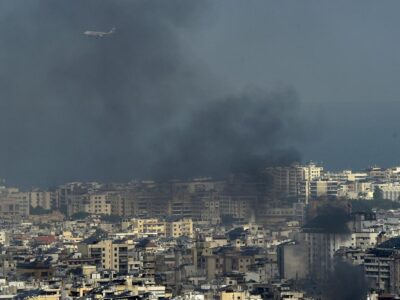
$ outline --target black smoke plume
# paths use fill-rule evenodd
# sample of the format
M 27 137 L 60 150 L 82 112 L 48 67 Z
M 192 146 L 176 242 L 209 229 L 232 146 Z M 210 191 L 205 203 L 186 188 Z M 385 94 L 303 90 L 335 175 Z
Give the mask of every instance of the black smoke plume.
M 335 265 L 334 271 L 329 275 L 322 288 L 323 300 L 334 300 L 338 299 L 345 300 L 361 300 L 366 299 L 367 294 L 368 290 L 367 282 L 363 271 L 361 266 L 354 266 L 342 261 L 338 260 Z
M 308 232 L 315 232 L 335 234 L 351 234 L 350 230 L 348 226 L 348 222 L 351 221 L 351 217 L 349 213 L 342 207 L 338 207 L 330 205 L 326 205 L 319 207 L 317 215 L 308 222 L 303 226 L 303 231 Z
M 15 183 L 30 184 L 51 184 L 69 180 L 128 180 L 134 178 L 167 178 L 206 175 L 220 176 L 232 172 L 252 172 L 262 166 L 299 160 L 299 153 L 290 147 L 290 142 L 301 133 L 301 125 L 297 116 L 298 103 L 296 93 L 284 88 L 271 92 L 254 89 L 245 92 L 241 95 L 221 96 L 230 93 L 219 87 L 218 81 L 207 73 L 206 68 L 193 57 L 183 42 L 183 37 L 192 35 L 209 8 L 203 1 L 104 0 L 34 1 L 13 0 L 0 2 L 0 175 Z M 87 30 L 107 31 L 116 26 L 115 34 L 102 38 L 87 37 L 82 33 Z
M 299 160 L 299 155 L 296 150 L 289 148 L 282 148 L 285 139 L 289 139 L 295 121 L 293 117 L 298 102 L 295 93 L 289 89 L 279 91 L 269 92 L 253 89 L 239 95 L 204 103 L 202 107 L 192 112 L 184 126 L 175 128 L 167 135 L 167 146 L 156 154 L 160 159 L 159 170 L 167 171 L 166 178 L 172 174 L 178 177 L 189 175 L 223 175 L 230 172 L 249 173 L 259 173 L 260 169 L 272 163 L 283 165 Z

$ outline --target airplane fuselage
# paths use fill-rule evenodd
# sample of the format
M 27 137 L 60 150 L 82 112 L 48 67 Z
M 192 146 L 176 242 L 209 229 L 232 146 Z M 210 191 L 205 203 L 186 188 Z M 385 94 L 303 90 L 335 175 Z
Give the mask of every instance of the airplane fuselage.
M 111 29 L 109 32 L 93 31 L 85 31 L 84 34 L 88 36 L 97 37 L 102 37 L 113 34 L 115 30 L 115 28 Z

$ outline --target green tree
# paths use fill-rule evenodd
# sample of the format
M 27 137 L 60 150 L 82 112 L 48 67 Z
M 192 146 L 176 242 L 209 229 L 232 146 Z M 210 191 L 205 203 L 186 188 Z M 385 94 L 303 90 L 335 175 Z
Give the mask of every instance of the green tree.
M 383 198 L 383 193 L 382 189 L 380 189 L 377 185 L 374 190 L 373 197 L 374 200 L 382 200 Z
M 47 210 L 39 206 L 35 207 L 30 206 L 30 214 L 33 215 L 42 215 L 51 213 L 51 210 Z
M 102 215 L 101 218 L 102 221 L 112 223 L 117 223 L 121 222 L 123 218 L 121 216 L 115 215 Z
M 74 213 L 73 216 L 72 214 L 70 218 L 73 220 L 82 220 L 87 218 L 90 214 L 86 212 L 76 212 L 78 213 Z

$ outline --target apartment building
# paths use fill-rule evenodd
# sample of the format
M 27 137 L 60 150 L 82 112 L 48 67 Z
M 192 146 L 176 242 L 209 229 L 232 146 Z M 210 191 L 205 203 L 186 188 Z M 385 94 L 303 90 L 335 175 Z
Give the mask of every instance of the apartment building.
M 28 194 L 30 206 L 34 208 L 39 207 L 43 208 L 44 209 L 49 210 L 51 209 L 52 201 L 51 192 L 46 191 L 34 190 L 35 191 L 30 191 Z
M 150 190 L 145 189 L 143 190 L 130 190 L 122 192 L 120 197 L 121 205 L 122 207 L 118 209 L 123 213 L 124 216 L 141 217 L 148 218 L 146 217 L 162 218 L 168 215 L 169 209 L 169 204 L 171 197 L 169 190 L 166 191 L 154 189 Z
M 226 216 L 230 216 L 236 219 L 243 220 L 249 220 L 253 213 L 252 207 L 256 203 L 257 197 L 252 195 L 220 195 L 220 207 L 221 214 Z
M 214 191 L 210 191 L 210 192 L 203 193 L 202 195 L 197 196 L 196 200 L 200 203 L 202 203 L 201 218 L 202 221 L 206 221 L 212 224 L 216 224 L 220 223 L 221 219 L 220 200 L 219 194 L 218 193 Z
M 103 193 L 101 194 L 93 194 L 89 196 L 88 202 L 85 206 L 85 212 L 89 213 L 90 214 L 95 214 L 110 215 L 111 213 L 111 204 L 109 200 L 108 201 L 107 193 Z
M 126 273 L 133 268 L 133 261 L 130 252 L 134 247 L 134 245 L 124 241 L 102 240 L 96 243 L 87 245 L 87 253 L 88 257 L 94 259 L 97 264 L 103 269 L 112 269 L 118 272 L 122 273 Z
M 86 207 L 85 206 L 88 202 L 88 197 L 90 197 L 86 194 L 68 194 L 66 197 L 66 207 L 67 215 L 70 216 L 77 213 L 86 211 Z
M 273 185 L 273 189 L 276 195 L 287 197 L 297 197 L 300 183 L 306 182 L 305 189 L 304 193 L 307 193 L 309 189 L 307 185 L 310 181 L 321 176 L 323 171 L 323 167 L 318 166 L 314 163 L 310 163 L 306 165 L 296 165 L 284 167 L 273 167 L 267 169 L 267 173 L 272 177 Z
M 185 218 L 180 220 L 169 222 L 167 225 L 167 236 L 170 236 L 175 238 L 184 236 L 194 238 L 193 223 L 192 219 L 186 218 Z
M 336 198 L 338 194 L 339 183 L 337 181 L 331 180 L 312 180 L 310 183 L 310 198 L 313 199 L 317 199 L 321 197 L 334 198 Z
M 15 191 L 10 193 L 0 195 L 0 217 L 7 219 L 23 217 L 29 215 L 29 194 L 24 192 L 17 192 Z
M 388 199 L 394 201 L 400 201 L 400 183 L 398 182 L 393 183 L 379 184 L 379 188 L 381 189 L 383 198 L 386 199 Z
M 150 218 L 146 219 L 135 219 L 131 221 L 132 227 L 133 227 L 133 231 L 136 232 L 140 236 L 166 236 L 167 232 L 167 225 L 165 221 L 162 221 L 156 218 Z

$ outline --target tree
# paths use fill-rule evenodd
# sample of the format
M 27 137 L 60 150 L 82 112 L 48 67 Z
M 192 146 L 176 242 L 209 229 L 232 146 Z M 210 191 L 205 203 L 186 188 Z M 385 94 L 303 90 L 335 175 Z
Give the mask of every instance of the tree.
M 33 215 L 42 215 L 51 213 L 51 210 L 47 210 L 39 206 L 35 207 L 30 206 L 30 214 Z
M 102 221 L 112 223 L 117 223 L 121 222 L 123 218 L 121 216 L 115 215 L 102 215 L 101 218 Z
M 90 217 L 90 214 L 86 212 L 76 212 L 78 213 L 73 213 L 75 214 L 71 215 L 71 219 L 74 220 L 81 220 L 86 219 L 89 215 Z
M 376 186 L 374 190 L 373 197 L 374 200 L 383 200 L 383 193 L 382 189 L 377 186 Z

